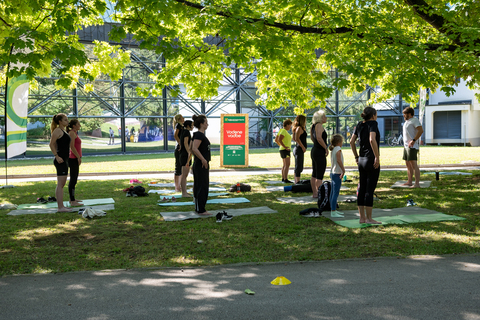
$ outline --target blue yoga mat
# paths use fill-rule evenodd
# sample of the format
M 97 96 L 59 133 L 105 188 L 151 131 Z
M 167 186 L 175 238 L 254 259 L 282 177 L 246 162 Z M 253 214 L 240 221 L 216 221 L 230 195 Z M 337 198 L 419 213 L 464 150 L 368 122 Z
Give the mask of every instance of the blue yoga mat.
M 225 204 L 242 203 L 246 203 L 250 202 L 248 199 L 241 197 L 237 198 L 233 198 L 215 199 L 211 199 L 207 200 L 207 204 Z M 183 206 L 194 205 L 194 202 L 168 202 L 166 203 L 160 203 L 157 205 L 162 206 Z
M 160 195 L 160 199 L 161 201 L 164 197 L 165 198 L 169 200 L 173 198 L 171 197 L 174 197 L 178 199 L 181 198 L 183 198 L 181 194 L 176 194 L 178 195 L 164 195 L 166 196 Z M 227 195 L 230 193 L 224 192 L 216 192 L 218 193 L 213 192 L 208 194 L 208 197 L 213 197 Z M 187 198 L 193 198 L 191 197 L 184 197 Z

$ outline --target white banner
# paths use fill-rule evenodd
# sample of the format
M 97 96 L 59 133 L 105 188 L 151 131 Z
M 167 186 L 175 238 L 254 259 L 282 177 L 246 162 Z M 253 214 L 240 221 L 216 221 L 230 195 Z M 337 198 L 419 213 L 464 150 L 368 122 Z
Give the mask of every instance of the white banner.
M 27 134 L 28 95 L 29 82 L 25 74 L 19 77 L 13 78 L 8 80 L 7 100 L 6 111 L 6 128 L 7 158 L 11 158 L 26 152 L 27 144 L 26 134 Z
M 27 147 L 27 126 L 28 104 L 29 82 L 25 74 L 22 74 L 21 76 L 9 79 L 7 84 L 6 107 L 6 154 L 8 159 L 24 153 Z M 14 55 L 20 52 L 24 54 L 30 53 L 31 51 L 27 46 L 25 49 L 13 50 L 12 54 Z M 10 66 L 11 68 L 15 67 L 20 68 L 27 66 L 22 63 L 17 63 Z M 26 41 L 25 37 L 21 37 L 18 41 Z

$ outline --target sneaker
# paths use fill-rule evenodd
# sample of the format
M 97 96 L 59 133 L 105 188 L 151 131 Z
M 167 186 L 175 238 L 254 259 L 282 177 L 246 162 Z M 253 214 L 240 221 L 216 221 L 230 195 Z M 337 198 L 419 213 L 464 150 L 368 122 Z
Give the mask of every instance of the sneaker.
M 340 212 L 335 210 L 336 211 L 331 211 L 331 217 L 339 217 L 343 218 L 344 217 L 344 213 Z
M 131 197 L 132 195 L 133 194 L 129 191 L 126 192 L 126 197 Z
M 171 202 L 176 202 L 176 198 L 173 196 L 172 195 Z
M 48 197 L 47 201 L 50 202 L 56 202 L 57 201 L 55 197 Z
M 218 212 L 220 213 L 217 213 L 216 217 L 216 221 L 217 223 L 221 223 L 223 219 L 223 212 Z
M 37 199 L 37 203 L 45 204 L 49 201 L 46 200 L 42 197 L 38 198 Z
M 225 220 L 230 220 L 234 217 L 232 215 L 228 215 L 225 211 L 223 211 L 223 215 L 222 219 Z
M 407 202 L 407 206 L 416 206 L 417 204 L 412 200 L 414 199 L 409 199 Z

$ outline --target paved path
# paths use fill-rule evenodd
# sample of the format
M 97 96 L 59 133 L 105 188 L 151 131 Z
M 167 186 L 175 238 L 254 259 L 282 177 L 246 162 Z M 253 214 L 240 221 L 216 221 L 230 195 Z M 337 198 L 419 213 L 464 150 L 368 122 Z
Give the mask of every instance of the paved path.
M 421 319 L 452 319 L 471 320 L 480 319 L 480 254 L 474 255 L 427 256 L 404 259 L 386 258 L 363 260 L 349 260 L 295 263 L 208 267 L 185 269 L 176 268 L 65 273 L 66 274 L 11 276 L 0 278 L 0 320 L 22 319 L 103 320 L 114 319 L 289 319 L 400 319 L 404 320 Z M 278 276 L 284 276 L 293 283 L 285 286 L 274 286 L 269 283 Z M 247 288 L 255 291 L 255 295 L 248 295 L 243 292 Z

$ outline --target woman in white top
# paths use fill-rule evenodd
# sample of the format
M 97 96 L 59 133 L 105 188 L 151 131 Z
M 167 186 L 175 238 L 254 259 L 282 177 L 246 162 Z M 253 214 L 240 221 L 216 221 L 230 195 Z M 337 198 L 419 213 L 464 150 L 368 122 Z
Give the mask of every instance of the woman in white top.
M 338 211 L 337 210 L 337 201 L 342 182 L 342 179 L 345 173 L 344 161 L 342 152 L 341 147 L 343 144 L 343 136 L 339 134 L 335 134 L 331 139 L 331 145 L 328 147 L 331 152 L 331 163 L 332 163 L 330 175 L 331 181 L 332 186 L 330 195 L 331 217 L 343 217 L 343 213 Z

